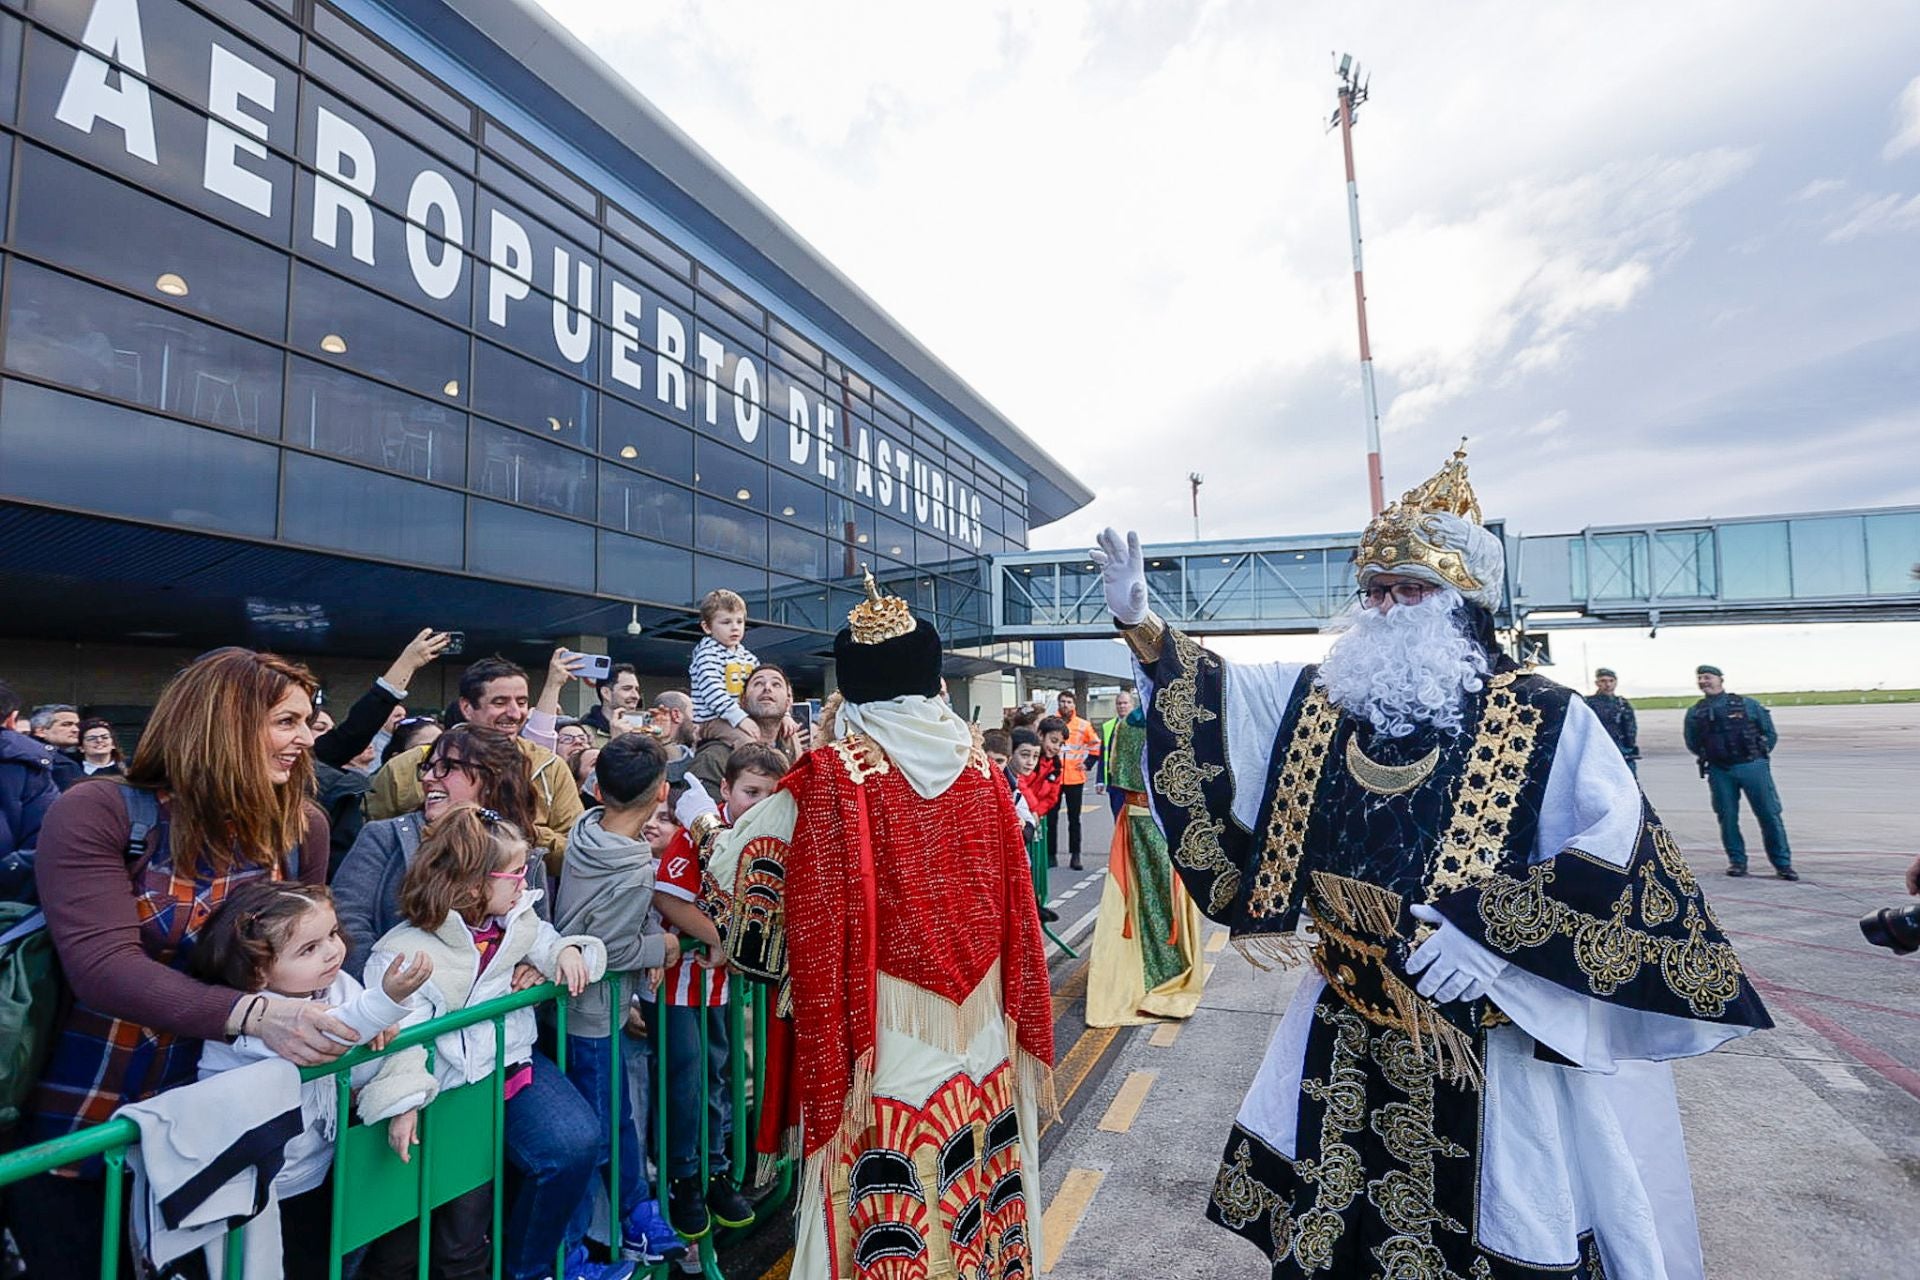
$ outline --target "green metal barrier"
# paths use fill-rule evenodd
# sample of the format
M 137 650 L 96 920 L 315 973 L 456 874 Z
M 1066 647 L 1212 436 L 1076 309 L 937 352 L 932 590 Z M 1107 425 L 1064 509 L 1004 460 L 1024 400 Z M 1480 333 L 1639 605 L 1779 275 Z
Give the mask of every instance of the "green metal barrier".
M 1028 849 L 1037 904 L 1044 905 L 1049 897 L 1049 870 L 1050 852 L 1047 828 L 1043 820 L 1033 824 L 1034 836 L 1029 842 Z M 1043 933 L 1070 958 L 1078 958 L 1078 953 L 1053 931 L 1047 922 L 1043 920 L 1041 926 Z
M 403 1030 L 378 1054 L 363 1046 L 326 1065 L 301 1069 L 302 1082 L 331 1077 L 338 1107 L 328 1276 L 341 1280 L 346 1256 L 412 1220 L 418 1223 L 417 1276 L 429 1275 L 431 1210 L 491 1180 L 492 1187 L 492 1275 L 502 1276 L 504 1238 L 505 1018 L 517 1010 L 555 1001 L 556 1064 L 565 1071 L 567 1002 L 558 984 L 543 984 Z M 429 1072 L 434 1066 L 434 1041 L 442 1034 L 491 1021 L 496 1057 L 490 1080 L 445 1091 L 421 1112 L 414 1160 L 404 1164 L 388 1149 L 386 1124 L 352 1124 L 350 1071 L 369 1060 L 416 1046 L 425 1048 Z M 95 1157 L 104 1158 L 104 1210 L 98 1273 L 102 1280 L 116 1280 L 122 1268 L 126 1151 L 140 1139 L 134 1122 L 117 1118 L 67 1136 L 0 1155 L 0 1187 Z M 742 981 L 730 1009 L 729 1073 L 734 1122 L 730 1154 L 737 1172 L 748 1170 L 749 1132 L 758 1128 L 758 1109 L 765 1097 L 765 1047 L 770 991 Z M 617 1126 L 621 1090 L 627 1087 L 621 1041 L 626 1003 L 619 974 L 609 978 L 610 1026 L 609 1241 L 616 1257 L 622 1247 Z M 652 1030 L 656 1191 L 664 1206 L 669 1176 L 665 1004 L 656 994 Z M 710 1175 L 707 1099 L 709 1039 L 704 1015 L 700 1022 L 700 1171 L 703 1187 Z M 755 1208 L 761 1222 L 792 1194 L 792 1160 L 782 1160 Z M 226 1280 L 244 1280 L 244 1228 L 228 1233 L 223 1250 Z M 701 1247 L 702 1273 L 709 1280 L 724 1280 L 711 1247 Z M 664 1263 L 649 1270 L 654 1280 L 664 1280 L 674 1269 Z M 751 1063 L 746 1045 L 747 1005 L 752 1005 Z M 695 973 L 695 999 L 703 1000 L 705 971 Z

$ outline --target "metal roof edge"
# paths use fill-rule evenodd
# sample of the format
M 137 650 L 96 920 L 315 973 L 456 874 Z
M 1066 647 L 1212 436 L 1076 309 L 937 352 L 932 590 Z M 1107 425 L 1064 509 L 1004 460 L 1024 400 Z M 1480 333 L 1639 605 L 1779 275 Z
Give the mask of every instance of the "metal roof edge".
M 915 337 L 608 64 L 532 0 L 433 0 L 593 121 L 606 135 L 728 226 L 778 270 L 898 362 L 905 372 L 989 434 L 990 438 L 1035 472 L 1028 494 L 1031 526 L 1039 527 L 1069 515 L 1092 501 L 1093 492 Z M 417 1 L 395 9 L 418 13 Z

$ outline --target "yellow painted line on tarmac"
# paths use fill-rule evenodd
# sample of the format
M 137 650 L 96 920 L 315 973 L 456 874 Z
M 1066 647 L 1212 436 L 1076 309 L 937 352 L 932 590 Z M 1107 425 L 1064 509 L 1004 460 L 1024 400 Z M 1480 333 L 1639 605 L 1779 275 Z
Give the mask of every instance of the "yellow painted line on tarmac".
M 1119 1028 L 1092 1028 L 1083 1033 L 1056 1066 L 1054 1076 L 1059 1107 L 1064 1110 L 1086 1079 L 1095 1065 L 1117 1034 Z
M 1156 1028 L 1149 1042 L 1152 1047 L 1167 1048 L 1174 1044 L 1184 1024 L 1178 1021 L 1169 1021 L 1162 1024 Z
M 1074 1168 L 1067 1173 L 1059 1190 L 1043 1212 L 1041 1228 L 1045 1244 L 1041 1270 L 1044 1274 L 1054 1269 L 1103 1180 L 1104 1174 L 1097 1170 Z
M 1213 934 L 1205 946 L 1206 954 L 1219 954 L 1229 937 L 1228 931 L 1218 931 Z
M 1136 1071 L 1129 1073 L 1097 1127 L 1102 1132 L 1127 1133 L 1138 1115 L 1157 1076 L 1156 1071 Z

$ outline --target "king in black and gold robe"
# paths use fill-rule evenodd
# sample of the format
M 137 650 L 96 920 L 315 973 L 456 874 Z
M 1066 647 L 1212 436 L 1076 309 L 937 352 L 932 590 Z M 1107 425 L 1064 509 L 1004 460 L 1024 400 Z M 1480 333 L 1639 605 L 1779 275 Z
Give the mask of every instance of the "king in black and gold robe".
M 1770 1022 L 1684 860 L 1591 711 L 1569 690 L 1502 659 L 1480 692 L 1468 694 L 1464 729 L 1390 738 L 1330 703 L 1310 666 L 1229 664 L 1154 619 L 1130 633 L 1148 703 L 1147 780 L 1174 866 L 1200 906 L 1256 964 L 1311 963 L 1230 1132 L 1208 1217 L 1264 1248 L 1277 1276 L 1657 1278 L 1700 1276 L 1699 1244 L 1668 1059 L 1701 1053 Z M 1406 960 L 1433 928 L 1410 912 L 1428 903 L 1486 953 L 1497 974 L 1483 998 L 1436 1005 L 1418 994 Z

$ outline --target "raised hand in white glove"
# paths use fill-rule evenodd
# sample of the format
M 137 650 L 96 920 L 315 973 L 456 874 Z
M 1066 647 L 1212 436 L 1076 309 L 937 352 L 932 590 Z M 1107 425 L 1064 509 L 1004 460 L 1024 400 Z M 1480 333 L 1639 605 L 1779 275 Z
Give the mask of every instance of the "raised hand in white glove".
M 1132 626 L 1142 621 L 1148 614 L 1148 595 L 1143 556 L 1137 533 L 1129 532 L 1123 537 L 1110 526 L 1098 535 L 1096 548 L 1089 551 L 1089 558 L 1100 568 L 1106 599 L 1112 615 L 1124 626 Z
M 697 778 L 689 774 L 685 780 L 685 790 L 675 803 L 674 810 L 676 821 L 683 827 L 690 827 L 695 819 L 703 815 L 717 813 L 718 807 Z
M 1418 919 L 1438 926 L 1437 931 L 1412 952 L 1406 966 L 1410 974 L 1421 975 L 1416 988 L 1419 994 L 1438 1004 L 1453 1000 L 1470 1001 L 1484 996 L 1510 965 L 1489 950 L 1481 946 L 1431 906 L 1416 903 L 1410 911 Z

